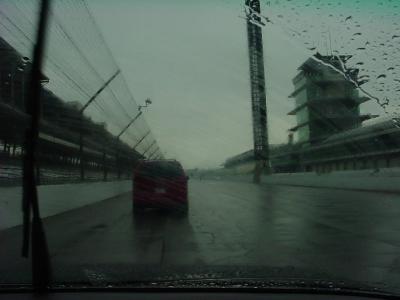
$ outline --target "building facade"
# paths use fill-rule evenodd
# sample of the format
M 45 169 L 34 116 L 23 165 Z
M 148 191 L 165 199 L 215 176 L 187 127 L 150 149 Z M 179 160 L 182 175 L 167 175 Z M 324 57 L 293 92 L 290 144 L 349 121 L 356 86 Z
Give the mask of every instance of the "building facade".
M 359 106 L 362 103 L 370 99 L 366 97 L 360 97 L 354 83 L 352 83 L 357 81 L 358 69 L 352 69 L 348 70 L 345 76 L 340 70 L 340 65 L 351 57 L 349 56 L 324 56 L 317 54 L 314 57 L 310 58 L 299 67 L 299 72 L 293 80 L 295 90 L 289 97 L 294 98 L 295 102 L 295 108 L 287 114 L 296 116 L 297 125 L 289 130 L 297 136 L 296 142 L 315 144 L 332 135 L 350 129 L 359 127 L 362 121 L 370 117 L 368 116 L 361 116 Z
M 313 172 L 324 173 L 335 171 L 369 169 L 378 170 L 382 168 L 400 167 L 400 116 L 393 115 L 362 122 L 378 116 L 360 115 L 360 105 L 370 99 L 359 96 L 356 86 L 363 83 L 358 81 L 358 69 L 352 69 L 342 72 L 341 67 L 351 56 L 343 56 L 335 57 L 316 54 L 300 66 L 299 72 L 293 80 L 294 92 L 290 95 L 295 101 L 295 108 L 288 114 L 296 117 L 297 125 L 289 130 L 289 143 L 271 147 L 271 168 L 274 173 L 305 172 Z M 240 170 L 241 165 L 250 165 L 252 158 L 249 151 L 228 159 L 224 167 Z M 292 134 L 296 135 L 296 140 L 291 139 Z

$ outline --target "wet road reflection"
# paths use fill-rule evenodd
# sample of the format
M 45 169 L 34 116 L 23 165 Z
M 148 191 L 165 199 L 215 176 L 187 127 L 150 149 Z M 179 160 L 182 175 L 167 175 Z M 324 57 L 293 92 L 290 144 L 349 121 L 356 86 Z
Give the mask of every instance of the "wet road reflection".
M 218 270 L 222 268 L 257 270 L 257 276 L 272 276 L 271 270 L 285 270 L 278 275 L 311 278 L 328 276 L 340 280 L 356 280 L 394 284 L 400 281 L 400 225 L 400 197 L 395 194 L 383 194 L 368 192 L 321 189 L 300 187 L 256 185 L 249 183 L 191 180 L 189 188 L 189 213 L 185 217 L 170 211 L 150 210 L 137 214 L 132 214 L 131 193 L 45 219 L 53 265 L 56 270 L 68 268 L 87 272 L 96 267 L 110 266 L 114 273 L 130 275 L 126 268 L 157 274 L 158 270 L 184 266 L 188 272 L 202 268 Z M 0 268 L 28 267 L 18 257 L 20 242 L 19 229 L 15 228 L 2 233 L 2 248 L 0 252 Z

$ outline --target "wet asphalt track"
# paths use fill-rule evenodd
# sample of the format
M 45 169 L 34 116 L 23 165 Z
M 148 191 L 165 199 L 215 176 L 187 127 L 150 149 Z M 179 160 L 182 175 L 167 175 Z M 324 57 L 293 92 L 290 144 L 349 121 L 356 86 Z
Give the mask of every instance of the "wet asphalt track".
M 326 276 L 340 280 L 351 280 L 400 285 L 400 195 L 396 194 L 284 186 L 254 185 L 250 183 L 191 180 L 189 188 L 190 207 L 188 217 L 181 217 L 171 212 L 147 211 L 137 217 L 132 214 L 131 195 L 127 194 L 45 219 L 45 223 L 53 268 L 53 278 L 58 281 L 75 279 L 84 280 L 81 276 L 85 276 L 92 281 L 107 281 L 108 277 L 113 279 L 129 277 L 135 271 L 150 274 L 158 274 L 167 270 L 184 270 L 188 273 L 215 270 L 223 274 L 223 270 L 247 270 L 246 276 L 275 276 L 284 276 L 319 278 Z M 20 257 L 21 227 L 16 227 L 0 232 L 0 282 L 9 282 L 29 279 L 29 263 Z M 140 273 L 131 276 L 140 279 Z

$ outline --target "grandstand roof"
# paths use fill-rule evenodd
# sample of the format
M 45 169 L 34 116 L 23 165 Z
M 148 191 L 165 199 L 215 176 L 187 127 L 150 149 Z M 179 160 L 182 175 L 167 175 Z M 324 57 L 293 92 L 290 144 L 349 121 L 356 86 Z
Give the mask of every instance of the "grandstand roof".
M 392 130 L 400 130 L 400 115 L 393 115 L 391 116 L 379 117 L 363 123 L 363 126 L 332 135 L 322 142 L 323 144 L 345 140 L 363 136 L 367 137 L 373 135 L 380 134 L 385 131 Z

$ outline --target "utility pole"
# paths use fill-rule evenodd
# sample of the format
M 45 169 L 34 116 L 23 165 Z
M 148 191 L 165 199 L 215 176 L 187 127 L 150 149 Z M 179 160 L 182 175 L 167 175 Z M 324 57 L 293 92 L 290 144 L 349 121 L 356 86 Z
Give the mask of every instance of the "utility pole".
M 265 167 L 268 173 L 269 171 L 269 149 L 268 142 L 267 119 L 266 94 L 264 68 L 263 47 L 261 21 L 260 12 L 261 12 L 259 0 L 245 0 L 247 27 L 249 62 L 251 93 L 253 128 L 254 150 L 255 166 L 253 180 L 254 183 L 260 183 L 262 171 Z

